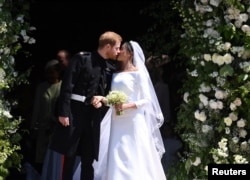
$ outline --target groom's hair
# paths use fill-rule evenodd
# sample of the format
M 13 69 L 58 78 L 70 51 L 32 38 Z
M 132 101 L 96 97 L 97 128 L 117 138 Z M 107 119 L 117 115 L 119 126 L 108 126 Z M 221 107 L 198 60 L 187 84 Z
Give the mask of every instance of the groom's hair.
M 104 33 L 100 35 L 99 40 L 99 48 L 101 48 L 105 46 L 107 44 L 111 44 L 109 45 L 113 46 L 117 43 L 116 42 L 120 41 L 120 42 L 122 41 L 122 37 L 118 34 L 112 31 L 108 31 L 104 32 Z

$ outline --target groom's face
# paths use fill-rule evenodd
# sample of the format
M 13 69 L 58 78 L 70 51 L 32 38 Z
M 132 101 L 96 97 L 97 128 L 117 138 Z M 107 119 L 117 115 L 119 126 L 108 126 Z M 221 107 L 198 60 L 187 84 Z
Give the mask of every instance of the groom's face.
M 118 55 L 119 55 L 120 51 L 121 42 L 115 42 L 117 43 L 113 46 L 110 46 L 108 53 L 107 53 L 109 57 L 108 58 L 112 60 L 116 60 Z

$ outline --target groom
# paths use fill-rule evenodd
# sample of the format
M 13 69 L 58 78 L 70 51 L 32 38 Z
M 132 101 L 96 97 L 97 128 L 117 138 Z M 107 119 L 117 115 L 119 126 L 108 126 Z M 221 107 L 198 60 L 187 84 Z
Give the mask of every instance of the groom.
M 109 92 L 111 83 L 112 72 L 114 68 L 109 60 L 115 60 L 120 51 L 120 46 L 123 38 L 118 34 L 114 32 L 109 31 L 102 34 L 99 38 L 99 43 L 97 51 L 81 53 L 76 54 L 70 61 L 68 68 L 66 69 L 62 83 L 58 106 L 58 110 L 59 122 L 53 136 L 50 148 L 55 151 L 64 154 L 64 163 L 62 176 L 62 180 L 73 180 L 75 160 L 77 154 L 81 157 L 81 180 L 93 180 L 94 172 L 92 165 L 94 159 L 98 160 L 100 132 L 100 123 L 107 110 L 104 106 L 98 109 L 92 106 L 91 101 L 92 97 L 96 95 L 102 95 L 104 96 Z

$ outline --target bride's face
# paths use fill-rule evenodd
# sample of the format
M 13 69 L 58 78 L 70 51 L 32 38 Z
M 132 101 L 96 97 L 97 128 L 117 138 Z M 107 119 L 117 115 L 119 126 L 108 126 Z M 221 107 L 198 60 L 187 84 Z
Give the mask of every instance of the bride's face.
M 127 48 L 125 44 L 123 44 L 120 50 L 120 54 L 119 54 L 117 59 L 118 61 L 122 61 L 125 62 L 130 60 L 132 56 L 132 55 L 127 49 Z

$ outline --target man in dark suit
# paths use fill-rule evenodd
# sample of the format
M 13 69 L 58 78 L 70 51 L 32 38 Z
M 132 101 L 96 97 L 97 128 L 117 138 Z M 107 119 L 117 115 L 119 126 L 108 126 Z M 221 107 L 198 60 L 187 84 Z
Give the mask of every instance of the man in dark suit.
M 97 51 L 91 53 L 89 52 L 81 52 L 72 57 L 69 65 L 65 72 L 62 83 L 58 106 L 59 106 L 58 110 L 59 122 L 57 127 L 55 130 L 50 147 L 54 151 L 64 154 L 64 164 L 62 176 L 62 180 L 72 180 L 74 171 L 75 158 L 78 154 L 81 158 L 81 180 L 93 180 L 94 172 L 92 165 L 94 159 L 98 160 L 100 128 L 100 123 L 107 110 L 107 107 L 103 106 L 99 108 L 94 107 L 91 103 L 92 98 L 96 95 L 101 95 L 105 96 L 110 90 L 112 74 L 114 70 L 114 66 L 112 66 L 111 60 L 115 60 L 120 51 L 120 47 L 122 40 L 121 36 L 117 33 L 108 31 L 102 34 L 99 39 L 99 43 Z

